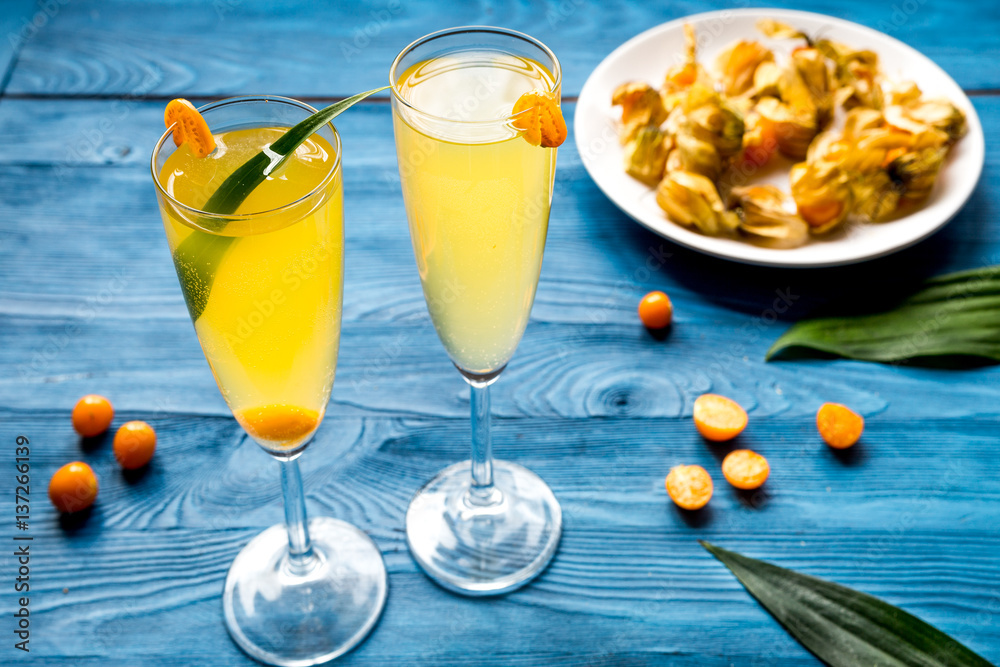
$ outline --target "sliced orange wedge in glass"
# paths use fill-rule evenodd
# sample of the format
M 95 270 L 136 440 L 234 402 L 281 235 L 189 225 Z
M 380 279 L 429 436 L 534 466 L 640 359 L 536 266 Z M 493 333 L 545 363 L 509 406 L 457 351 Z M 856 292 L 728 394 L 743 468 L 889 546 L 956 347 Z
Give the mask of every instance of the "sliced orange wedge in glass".
M 524 93 L 516 102 L 513 109 L 513 126 L 522 131 L 522 135 L 531 145 L 553 148 L 560 146 L 566 139 L 568 134 L 567 127 L 557 100 L 553 94 L 536 90 Z
M 196 157 L 206 157 L 215 149 L 216 145 L 214 138 L 205 120 L 192 104 L 188 100 L 177 98 L 168 103 L 164 115 L 164 121 L 167 128 L 174 126 L 173 133 L 174 142 L 179 147 L 184 143 L 188 143 L 191 151 Z
M 316 411 L 287 404 L 277 404 L 241 410 L 234 412 L 235 417 L 247 432 L 256 439 L 266 441 L 281 447 L 294 447 L 315 430 L 319 424 L 320 416 Z

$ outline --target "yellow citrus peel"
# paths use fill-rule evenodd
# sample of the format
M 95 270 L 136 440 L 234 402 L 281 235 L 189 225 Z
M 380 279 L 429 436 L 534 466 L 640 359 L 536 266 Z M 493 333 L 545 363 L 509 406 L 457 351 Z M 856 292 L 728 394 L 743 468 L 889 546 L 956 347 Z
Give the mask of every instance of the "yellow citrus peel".
M 320 416 L 316 411 L 291 405 L 276 404 L 262 407 L 246 409 L 234 412 L 235 417 L 248 433 L 256 439 L 293 446 L 317 428 Z
M 534 90 L 525 93 L 518 98 L 513 109 L 513 126 L 522 131 L 522 135 L 531 145 L 553 148 L 560 146 L 566 139 L 568 134 L 567 127 L 557 100 L 554 95 L 542 91 Z
M 215 140 L 205 120 L 192 104 L 187 100 L 178 98 L 169 102 L 165 110 L 164 117 L 165 124 L 168 129 L 173 126 L 173 136 L 175 144 L 179 147 L 184 143 L 188 143 L 192 154 L 200 158 L 207 157 L 216 147 Z

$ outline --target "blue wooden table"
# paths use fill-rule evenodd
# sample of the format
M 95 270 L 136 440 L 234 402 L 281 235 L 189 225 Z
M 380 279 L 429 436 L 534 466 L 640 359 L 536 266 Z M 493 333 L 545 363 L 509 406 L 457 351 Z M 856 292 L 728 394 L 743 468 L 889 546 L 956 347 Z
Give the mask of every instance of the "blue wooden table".
M 986 170 L 972 201 L 943 232 L 909 250 L 860 266 L 806 272 L 755 268 L 707 258 L 654 237 L 620 213 L 591 183 L 570 138 L 560 151 L 550 235 L 533 317 L 516 357 L 494 391 L 496 453 L 529 466 L 549 482 L 563 506 L 566 525 L 561 547 L 549 569 L 533 584 L 504 598 L 472 600 L 445 593 L 421 574 L 406 551 L 402 515 L 413 492 L 443 466 L 468 455 L 467 388 L 449 363 L 427 317 L 406 229 L 386 97 L 368 101 L 338 119 L 345 152 L 347 260 L 344 325 L 337 381 L 327 418 L 303 461 L 310 512 L 343 518 L 367 530 L 382 548 L 390 573 L 390 599 L 378 628 L 341 664 L 444 665 L 816 665 L 697 542 L 698 538 L 873 593 L 937 625 L 992 661 L 1000 661 L 1000 478 L 997 461 L 1000 367 L 953 371 L 828 360 L 764 363 L 764 351 L 790 323 L 842 298 L 864 306 L 939 272 L 1000 262 L 1000 66 L 1000 9 L 995 2 L 821 0 L 808 7 L 887 31 L 932 57 L 969 92 L 986 128 Z M 564 62 L 567 116 L 588 73 L 615 46 L 648 27 L 690 13 L 746 4 L 689 0 L 670 2 L 437 3 L 430 0 L 375 0 L 363 3 L 154 0 L 1 0 L 0 16 L 0 541 L 0 663 L 91 665 L 253 665 L 230 641 L 223 626 L 220 597 L 225 571 L 238 551 L 256 532 L 282 519 L 277 466 L 241 433 L 219 394 L 189 322 L 165 243 L 147 164 L 167 100 L 181 95 L 197 102 L 246 93 L 284 94 L 318 104 L 384 83 L 392 57 L 414 37 L 455 24 L 496 24 L 529 32 L 551 46 Z M 773 475 L 760 493 L 738 494 L 722 482 L 718 464 L 726 448 L 706 445 L 691 425 L 692 400 L 707 390 L 729 395 L 748 408 L 751 424 L 737 442 L 769 457 Z M 145 475 L 124 478 L 105 440 L 83 446 L 70 427 L 70 409 L 85 392 L 107 395 L 125 419 L 145 419 L 159 431 L 158 455 Z M 31 441 L 31 522 L 30 609 L 30 654 L 14 649 L 14 447 L 19 434 Z M 100 498 L 86 520 L 61 521 L 44 496 L 51 472 L 74 458 L 90 462 L 100 478 Z M 664 474 L 676 463 L 699 463 L 714 473 L 717 491 L 708 509 L 690 517 L 673 508 L 663 489 Z M 868 419 L 863 443 L 839 457 L 818 440 L 813 414 L 823 401 L 847 402 Z M 650 289 L 664 289 L 674 300 L 677 321 L 667 340 L 653 339 L 636 321 L 636 300 Z M 774 317 L 778 292 L 792 296 L 788 311 Z

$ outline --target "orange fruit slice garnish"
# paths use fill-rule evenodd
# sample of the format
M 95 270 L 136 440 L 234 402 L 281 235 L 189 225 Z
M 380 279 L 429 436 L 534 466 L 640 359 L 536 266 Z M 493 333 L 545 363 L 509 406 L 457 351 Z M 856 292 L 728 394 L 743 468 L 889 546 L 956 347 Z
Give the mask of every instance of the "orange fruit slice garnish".
M 525 93 L 518 98 L 513 109 L 513 126 L 522 131 L 522 135 L 531 145 L 553 148 L 560 146 L 566 139 L 568 133 L 566 124 L 557 101 L 554 95 L 542 91 L 534 90 Z
M 178 147 L 184 143 L 188 143 L 191 151 L 196 157 L 203 158 L 210 154 L 216 147 L 214 138 L 205 120 L 192 104 L 187 100 L 178 98 L 169 102 L 165 110 L 164 117 L 165 124 L 168 129 L 173 126 L 173 136 L 175 143 Z
M 276 404 L 260 407 L 241 410 L 234 413 L 237 420 L 250 435 L 257 439 L 289 446 L 294 446 L 316 429 L 321 416 L 316 411 L 287 404 Z

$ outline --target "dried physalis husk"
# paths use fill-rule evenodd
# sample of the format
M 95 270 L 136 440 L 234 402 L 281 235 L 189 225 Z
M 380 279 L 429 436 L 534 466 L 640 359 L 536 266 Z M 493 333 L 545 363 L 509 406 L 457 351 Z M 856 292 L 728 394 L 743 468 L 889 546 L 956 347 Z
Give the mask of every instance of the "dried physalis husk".
M 881 74 L 879 70 L 877 54 L 873 51 L 857 49 L 840 43 L 827 40 L 817 40 L 815 47 L 834 63 L 835 101 L 846 109 L 865 107 L 877 109 L 882 108 Z
M 799 76 L 810 96 L 816 111 L 817 123 L 820 128 L 825 127 L 832 117 L 833 105 L 833 85 L 825 56 L 814 48 L 801 48 L 793 51 L 791 58 Z
M 667 116 L 659 91 L 643 82 L 628 82 L 617 87 L 613 93 L 612 100 L 613 105 L 622 107 L 622 125 L 620 137 L 623 144 L 633 137 L 640 128 L 651 125 L 657 126 L 665 120 Z
M 874 222 L 880 222 L 891 218 L 898 208 L 901 199 L 902 189 L 883 168 L 871 173 L 858 176 L 850 182 L 853 196 L 854 212 L 862 218 Z
M 856 140 L 866 132 L 873 130 L 880 129 L 885 126 L 885 121 L 881 111 L 867 108 L 856 108 L 849 111 L 845 119 L 844 126 L 842 132 L 844 139 L 850 141 Z
M 965 134 L 967 128 L 965 114 L 946 98 L 925 98 L 917 85 L 912 80 L 894 83 L 888 90 L 888 105 L 885 110 L 885 119 L 891 126 L 918 134 L 930 127 L 944 135 L 944 143 L 952 144 Z M 930 146 L 930 142 L 924 140 L 923 144 Z
M 892 180 L 900 186 L 902 195 L 907 201 L 914 202 L 921 201 L 929 196 L 948 152 L 943 148 L 926 148 L 913 152 L 904 153 L 895 158 L 887 165 L 886 169 Z
M 772 19 L 762 18 L 756 22 L 756 27 L 761 33 L 770 38 L 776 39 L 809 39 L 805 33 L 786 24 Z
M 842 134 L 833 130 L 829 130 L 818 135 L 810 144 L 805 161 L 810 163 L 824 161 L 840 165 L 843 163 L 850 148 L 849 142 L 845 141 Z
M 772 62 L 774 58 L 773 53 L 758 42 L 741 40 L 720 54 L 716 61 L 716 66 L 720 73 L 720 79 L 724 93 L 728 96 L 739 96 L 750 90 L 754 85 L 755 72 L 762 63 L 767 61 Z
M 670 137 L 656 126 L 644 126 L 637 131 L 633 137 L 626 142 L 623 152 L 626 173 L 650 186 L 655 186 L 661 179 L 665 171 L 667 156 L 672 146 L 672 141 Z
M 722 171 L 722 159 L 714 146 L 691 135 L 682 133 L 674 136 L 674 147 L 669 154 L 666 168 L 667 172 L 680 171 L 693 172 L 704 176 L 714 181 L 719 177 Z
M 815 116 L 807 113 L 796 113 L 788 105 L 773 97 L 764 97 L 755 107 L 756 112 L 773 124 L 779 150 L 788 157 L 799 160 L 804 159 L 808 151 L 809 145 L 818 132 Z
M 808 239 L 808 225 L 796 214 L 789 211 L 792 201 L 790 197 L 774 186 L 749 186 L 732 188 L 727 201 L 729 209 L 737 213 L 740 220 L 739 229 L 750 236 L 753 241 L 773 248 L 790 248 L 802 245 Z
M 773 124 L 755 111 L 751 111 L 745 118 L 746 129 L 742 138 L 742 153 L 738 165 L 746 175 L 752 174 L 754 169 L 765 165 L 777 150 L 777 141 Z
M 722 158 L 727 158 L 739 152 L 742 146 L 742 139 L 745 127 L 742 116 L 733 108 L 723 104 L 713 104 L 700 107 L 687 114 L 688 130 L 691 135 L 714 146 Z
M 943 146 L 954 144 L 966 131 L 966 121 L 964 113 L 947 100 L 935 99 L 931 100 L 921 100 L 908 106 L 892 105 L 885 108 L 885 119 L 888 124 L 916 135 L 925 134 L 922 144 Z M 927 135 L 927 131 L 933 131 L 934 134 Z
M 711 87 L 713 83 L 709 74 L 696 60 L 697 41 L 694 27 L 690 24 L 684 24 L 686 50 L 684 63 L 670 68 L 666 74 L 662 88 L 669 109 L 680 102 L 683 97 L 683 93 L 696 83 Z
M 657 187 L 656 200 L 659 205 L 673 221 L 684 226 L 695 228 L 709 235 L 717 235 L 730 232 L 737 227 L 740 219 L 732 212 L 726 211 L 714 183 L 703 175 L 682 171 L 668 173 Z
M 772 61 L 764 61 L 755 69 L 753 79 L 753 89 L 751 95 L 754 99 L 759 99 L 766 96 L 777 97 L 780 95 L 779 86 L 782 76 L 782 68 Z
M 895 105 L 906 106 L 918 102 L 922 96 L 922 92 L 916 83 L 911 80 L 905 80 L 888 83 L 886 87 L 887 98 L 886 103 L 890 105 Z
M 799 163 L 793 166 L 790 172 L 791 194 L 797 206 L 800 217 L 808 223 L 813 234 L 821 234 L 836 228 L 846 219 L 851 209 L 852 195 L 847 176 L 837 165 L 823 161 L 811 163 Z

